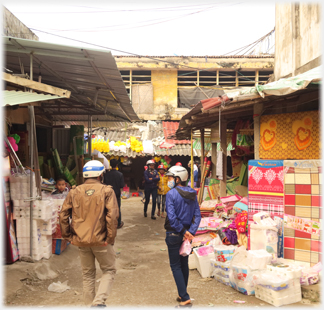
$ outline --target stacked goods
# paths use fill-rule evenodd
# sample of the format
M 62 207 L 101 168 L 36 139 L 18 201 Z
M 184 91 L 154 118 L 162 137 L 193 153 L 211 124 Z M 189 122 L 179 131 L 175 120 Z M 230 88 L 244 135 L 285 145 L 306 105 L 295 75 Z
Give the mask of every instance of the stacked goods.
M 213 277 L 214 275 L 214 279 L 226 285 L 230 285 L 229 277 L 230 269 L 230 262 L 235 252 L 236 247 L 231 245 L 232 246 L 226 246 L 222 244 L 218 245 L 220 244 L 214 246 L 214 258 L 210 260 L 210 264 L 211 268 L 210 272 Z
M 279 306 L 300 302 L 302 298 L 300 281 L 301 275 L 301 269 L 297 268 L 287 265 L 280 265 L 276 267 L 268 265 L 267 270 L 261 273 L 256 281 L 255 294 L 257 298 L 278 307 Z
M 56 230 L 55 222 L 57 214 L 53 206 L 53 201 L 49 199 L 40 200 L 35 201 L 33 208 L 33 225 L 32 230 L 33 240 L 32 259 L 39 260 L 43 258 L 49 258 L 52 252 L 52 233 Z M 16 223 L 18 247 L 20 257 L 30 256 L 30 213 L 26 212 L 29 208 L 28 207 L 22 212 L 16 213 Z
M 226 285 L 230 285 L 229 279 L 230 265 L 230 261 L 222 262 L 218 261 L 215 259 L 211 259 L 210 263 L 211 261 L 212 274 L 214 277 L 214 279 Z
M 271 257 L 268 253 L 248 253 L 245 248 L 241 246 L 237 248 L 230 263 L 230 271 L 229 278 L 230 284 L 233 288 L 242 293 L 246 295 L 255 295 L 255 290 L 256 280 L 260 271 L 262 272 L 266 270 L 266 264 L 270 261 Z M 254 259 L 255 265 L 251 265 L 251 254 Z M 248 258 L 248 254 L 250 255 Z M 261 269 L 254 269 L 259 268 Z
M 30 218 L 20 218 L 16 220 L 16 228 L 18 247 L 20 257 L 30 256 Z M 41 226 L 38 220 L 33 220 L 32 223 L 33 234 L 32 247 L 32 258 L 36 260 L 40 260 L 43 256 L 43 250 L 41 236 Z
M 14 175 L 11 175 L 9 179 L 10 183 L 10 196 L 11 200 L 15 201 L 20 200 L 26 200 L 29 196 L 30 198 L 30 175 L 22 174 L 18 173 Z M 36 197 L 37 193 L 35 184 L 36 184 L 35 178 L 35 174 L 33 172 L 33 182 L 34 186 L 33 191 L 34 195 L 32 196 Z M 16 202 L 16 206 L 19 206 L 20 202 Z
M 264 249 L 272 255 L 272 260 L 274 263 L 277 259 L 278 243 L 278 230 L 276 222 L 272 220 L 266 212 L 260 212 L 253 215 L 254 224 L 250 224 L 250 250 L 257 250 Z

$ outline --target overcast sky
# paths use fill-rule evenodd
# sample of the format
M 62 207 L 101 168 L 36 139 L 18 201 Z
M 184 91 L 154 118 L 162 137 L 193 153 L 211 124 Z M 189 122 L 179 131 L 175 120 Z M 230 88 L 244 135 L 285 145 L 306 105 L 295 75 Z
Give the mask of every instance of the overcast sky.
M 98 48 L 102 46 L 110 49 L 114 55 L 122 55 L 122 51 L 141 55 L 160 56 L 169 56 L 182 55 L 189 56 L 222 55 L 252 43 L 271 31 L 275 25 L 275 2 L 224 1 L 202 0 L 198 2 L 181 0 L 153 1 L 139 1 L 135 4 L 126 0 L 102 1 L 55 1 L 55 4 L 39 4 L 47 2 L 13 1 L 2 1 L 5 7 L 9 10 L 28 27 L 33 29 L 40 41 L 50 42 L 60 44 Z M 39 30 L 84 42 L 79 42 L 70 40 L 37 31 Z M 96 44 L 98 46 L 88 45 L 86 43 Z

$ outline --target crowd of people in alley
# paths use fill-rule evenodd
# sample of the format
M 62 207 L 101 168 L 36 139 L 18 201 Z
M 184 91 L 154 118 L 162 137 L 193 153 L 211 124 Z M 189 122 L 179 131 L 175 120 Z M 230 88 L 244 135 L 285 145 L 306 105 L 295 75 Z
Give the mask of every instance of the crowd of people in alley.
M 60 215 L 60 224 L 63 238 L 79 248 L 83 278 L 83 295 L 85 304 L 94 307 L 105 307 L 105 303 L 111 291 L 116 272 L 114 244 L 118 229 L 122 228 L 124 223 L 121 219 L 121 191 L 125 184 L 123 174 L 117 170 L 118 162 L 115 158 L 110 161 L 111 168 L 108 172 L 100 161 L 92 160 L 86 163 L 83 168 L 84 183 L 70 190 L 66 188 L 64 179 L 57 179 L 55 195 L 67 193 Z M 189 162 L 188 168 L 193 170 L 193 181 L 189 177 L 188 170 L 179 162 L 169 168 L 161 163 L 157 163 L 152 159 L 146 162 L 143 175 L 144 183 L 144 217 L 147 217 L 149 202 L 152 197 L 151 219 L 155 221 L 157 215 L 165 220 L 164 227 L 166 231 L 165 241 L 168 248 L 169 262 L 177 289 L 177 296 L 175 300 L 179 303 L 177 307 L 191 307 L 192 303 L 187 290 L 189 275 L 188 256 L 180 256 L 180 249 L 183 242 L 191 242 L 198 228 L 201 217 L 196 190 L 190 186 L 192 181 L 196 187 L 199 181 L 199 171 L 197 163 Z M 97 260 L 102 271 L 102 277 L 97 292 L 95 290 L 95 279 L 96 271 L 95 260 Z

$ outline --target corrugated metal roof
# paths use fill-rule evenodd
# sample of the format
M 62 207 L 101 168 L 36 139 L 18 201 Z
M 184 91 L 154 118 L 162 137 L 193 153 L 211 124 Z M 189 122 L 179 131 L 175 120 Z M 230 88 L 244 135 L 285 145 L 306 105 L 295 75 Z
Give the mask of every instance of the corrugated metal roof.
M 7 90 L 3 90 L 3 100 L 2 105 L 4 106 L 8 105 L 10 106 L 28 103 L 42 101 L 58 99 L 63 97 L 52 95 L 48 95 L 35 93 L 19 91 L 11 90 L 12 91 Z
M 94 130 L 92 134 L 99 134 L 103 136 L 110 141 L 124 141 L 131 136 L 135 136 L 138 140 L 143 141 L 143 136 L 147 140 L 163 140 L 164 138 L 163 126 L 161 121 L 151 124 L 146 122 L 123 125 L 113 128 L 102 128 Z M 190 156 L 191 156 L 191 144 L 177 144 L 170 149 L 161 149 L 158 144 L 153 146 L 154 152 L 155 153 L 150 155 Z M 138 156 L 146 156 L 151 154 L 138 153 L 128 148 L 125 153 L 118 151 L 112 151 L 104 155 L 111 156 L 126 156 L 134 158 Z M 200 156 L 200 150 L 194 150 L 194 156 Z M 143 132 L 144 126 L 146 129 L 148 125 L 149 127 L 147 132 Z
M 41 74 L 42 79 L 42 83 L 66 89 L 71 91 L 71 98 L 63 101 L 72 104 L 72 98 L 78 105 L 77 110 L 79 114 L 88 114 L 104 116 L 106 114 L 111 116 L 112 114 L 118 117 L 116 121 L 123 120 L 140 121 L 133 109 L 123 81 L 115 60 L 110 51 L 104 50 L 91 49 L 86 47 L 76 47 L 8 37 L 3 37 L 5 56 L 5 67 L 16 73 L 21 73 L 21 68 L 19 62 L 19 56 L 23 66 L 28 73 L 30 69 L 30 53 L 33 53 L 33 58 L 34 76 Z M 62 115 L 67 115 L 70 113 L 68 107 L 61 106 L 60 111 L 58 105 L 49 110 L 45 109 L 45 113 L 52 114 L 54 120 L 63 120 Z M 97 105 L 94 107 L 94 99 L 97 94 Z M 85 108 L 91 109 L 91 112 L 87 112 Z
M 179 126 L 179 122 L 168 122 L 164 121 L 162 122 L 163 126 L 163 129 L 165 140 L 167 143 L 180 144 L 189 144 L 192 142 L 189 140 L 180 140 L 170 139 L 171 136 L 174 136 Z

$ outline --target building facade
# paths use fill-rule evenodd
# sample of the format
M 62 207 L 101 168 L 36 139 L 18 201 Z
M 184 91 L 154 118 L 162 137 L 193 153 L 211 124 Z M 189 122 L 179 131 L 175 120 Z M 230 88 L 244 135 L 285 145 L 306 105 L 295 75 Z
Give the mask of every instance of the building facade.
M 321 8 L 320 4 L 298 3 L 276 4 L 275 44 L 275 80 L 292 76 L 298 75 L 317 67 L 321 64 Z
M 3 28 L 2 35 L 5 36 L 10 36 L 23 39 L 34 40 L 38 41 L 39 40 L 38 36 L 34 33 L 26 26 L 14 15 L 6 8 L 3 5 Z
M 260 84 L 265 84 L 268 80 L 274 69 L 274 56 L 189 56 L 154 56 L 150 57 L 120 56 L 115 56 L 116 62 L 126 86 L 132 102 L 135 111 L 142 120 L 178 120 L 191 109 L 193 105 L 204 99 L 217 95 L 217 89 L 227 90 L 233 88 L 254 86 Z M 189 100 L 194 97 L 193 101 Z

